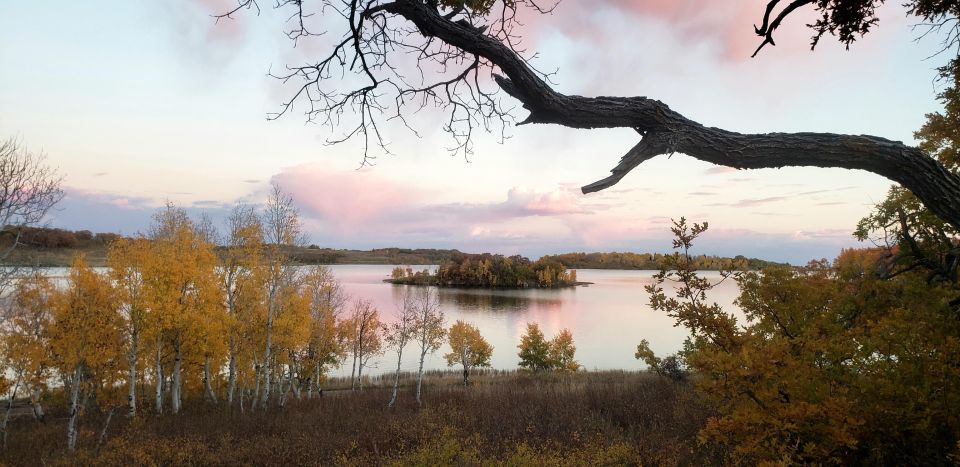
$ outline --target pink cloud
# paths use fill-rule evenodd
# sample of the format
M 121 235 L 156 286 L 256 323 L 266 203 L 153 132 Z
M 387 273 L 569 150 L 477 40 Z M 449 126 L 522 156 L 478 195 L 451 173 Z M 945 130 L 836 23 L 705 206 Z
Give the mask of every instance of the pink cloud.
M 693 0 L 596 0 L 588 2 L 561 2 L 551 15 L 540 15 L 526 10 L 522 16 L 526 33 L 536 37 L 550 26 L 578 41 L 586 41 L 598 46 L 598 51 L 606 43 L 626 40 L 622 31 L 612 31 L 607 26 L 611 19 L 626 17 L 639 27 L 644 27 L 643 20 L 652 20 L 664 24 L 670 35 L 662 40 L 666 42 L 679 42 L 682 47 L 704 43 L 717 47 L 720 53 L 719 58 L 732 61 L 748 59 L 762 39 L 755 34 L 754 26 L 761 23 L 767 0 L 743 0 L 732 2 Z M 805 25 L 811 22 L 813 8 L 803 8 L 796 11 L 784 21 L 775 37 L 779 43 L 790 44 L 790 50 L 806 50 L 811 33 Z M 662 44 L 652 43 L 647 47 L 662 47 Z
M 371 223 L 385 217 L 390 217 L 399 212 L 406 212 L 414 205 L 419 202 L 424 193 L 411 185 L 401 184 L 384 178 L 370 170 L 348 171 L 333 171 L 318 163 L 314 163 L 285 168 L 271 179 L 291 194 L 307 215 L 336 226 L 341 231 L 352 230 L 366 226 L 376 228 Z

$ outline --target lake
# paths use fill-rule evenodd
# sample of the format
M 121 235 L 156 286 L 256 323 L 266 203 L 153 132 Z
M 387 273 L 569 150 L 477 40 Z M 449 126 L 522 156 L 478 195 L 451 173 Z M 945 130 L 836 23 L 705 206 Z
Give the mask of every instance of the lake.
M 517 369 L 518 345 L 528 322 L 536 322 L 549 340 L 562 328 L 571 329 L 577 349 L 576 358 L 586 370 L 619 369 L 640 369 L 646 366 L 634 358 L 635 346 L 643 339 L 647 339 L 652 349 L 660 356 L 679 351 L 688 334 L 685 328 L 674 326 L 674 321 L 661 312 L 652 311 L 644 286 L 652 283 L 655 271 L 579 269 L 577 273 L 578 280 L 593 283 L 587 286 L 553 289 L 504 290 L 439 288 L 439 298 L 449 326 L 459 319 L 477 326 L 484 337 L 493 347 L 492 366 L 497 369 Z M 394 265 L 334 265 L 329 267 L 351 299 L 360 298 L 371 301 L 380 311 L 382 321 L 392 322 L 405 287 L 416 287 L 385 283 Z M 722 305 L 742 322 L 743 316 L 733 303 L 739 292 L 734 280 L 726 280 L 707 297 Z M 396 355 L 391 352 L 371 360 L 371 367 L 364 372 L 371 375 L 393 372 L 396 367 Z M 450 351 L 445 344 L 440 350 L 427 357 L 425 369 L 448 369 L 442 355 Z M 406 371 L 416 371 L 418 352 L 411 343 L 406 349 L 401 368 Z M 331 376 L 350 376 L 350 359 L 341 368 L 331 370 Z M 67 272 L 67 268 L 49 268 L 47 274 L 62 278 Z M 716 281 L 721 277 L 714 271 L 705 271 L 701 274 Z
M 528 322 L 537 322 L 548 339 L 564 328 L 571 329 L 577 349 L 576 358 L 587 369 L 639 369 L 645 366 L 633 357 L 640 339 L 647 339 L 655 353 L 662 355 L 679 351 L 688 333 L 685 328 L 674 327 L 672 319 L 650 308 L 644 286 L 652 283 L 655 271 L 582 269 L 577 271 L 578 280 L 594 283 L 576 288 L 507 290 L 439 288 L 440 303 L 449 325 L 459 319 L 474 324 L 493 347 L 492 366 L 498 369 L 516 369 L 518 364 L 517 347 Z M 381 282 L 389 276 L 393 265 L 336 265 L 329 266 L 350 297 L 368 299 L 380 310 L 382 320 L 391 322 L 404 287 L 412 287 Z M 708 298 L 722 305 L 742 320 L 742 316 L 732 304 L 739 292 L 735 282 L 724 281 Z M 366 370 L 371 374 L 387 373 L 395 369 L 397 356 L 388 354 L 371 361 L 377 367 Z M 426 360 L 425 366 L 430 369 L 448 368 L 442 355 L 450 349 L 446 345 Z M 402 363 L 402 370 L 416 371 L 418 352 L 411 344 Z M 344 367 L 331 373 L 335 376 L 350 375 L 350 361 Z M 703 276 L 719 280 L 718 272 L 707 271 Z

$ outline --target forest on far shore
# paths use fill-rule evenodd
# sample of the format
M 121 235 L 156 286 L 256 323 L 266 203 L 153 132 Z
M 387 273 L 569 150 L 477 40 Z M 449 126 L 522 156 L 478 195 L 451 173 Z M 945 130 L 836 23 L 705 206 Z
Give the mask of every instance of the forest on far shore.
M 21 266 L 68 267 L 76 253 L 83 253 L 91 266 L 102 267 L 106 265 L 106 248 L 111 242 L 125 237 L 119 233 L 99 232 L 43 227 L 19 227 L 20 234 L 19 245 L 11 253 L 6 263 Z M 367 264 L 398 265 L 434 265 L 441 264 L 459 255 L 467 254 L 455 249 L 438 249 L 390 247 L 365 250 L 324 248 L 314 244 L 306 246 L 283 246 L 284 252 L 292 260 L 302 265 Z M 562 254 L 542 256 L 541 260 L 561 264 L 568 269 L 603 269 L 658 270 L 667 255 L 659 253 L 609 252 L 571 252 Z M 710 255 L 700 255 L 695 258 L 700 270 L 714 270 L 725 268 L 744 270 L 758 270 L 765 267 L 785 264 L 739 255 L 733 258 Z M 16 229 L 8 228 L 0 233 L 0 247 L 7 246 L 15 239 Z M 219 255 L 225 253 L 228 248 L 220 246 L 216 249 Z

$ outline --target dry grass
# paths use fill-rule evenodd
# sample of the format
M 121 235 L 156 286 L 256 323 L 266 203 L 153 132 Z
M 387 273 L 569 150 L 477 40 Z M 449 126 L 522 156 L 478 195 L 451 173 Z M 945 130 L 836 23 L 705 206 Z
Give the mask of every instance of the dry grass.
M 388 381 L 374 381 L 361 392 L 326 391 L 324 396 L 311 400 L 291 400 L 285 408 L 253 413 L 188 401 L 185 412 L 177 416 L 144 416 L 133 422 L 118 417 L 109 432 L 109 438 L 98 454 L 95 447 L 102 416 L 91 411 L 84 415 L 78 453 L 72 455 L 65 452 L 65 418 L 56 412 L 45 425 L 25 418 L 13 421 L 7 447 L 0 460 L 9 465 L 66 464 L 141 465 L 305 465 L 446 464 L 471 465 L 492 464 L 648 464 L 663 465 L 716 463 L 720 454 L 697 445 L 696 436 L 710 412 L 697 399 L 692 389 L 645 373 L 609 372 L 554 375 L 491 372 L 479 375 L 471 388 L 460 387 L 458 373 L 432 374 L 425 388 L 425 407 L 417 408 L 412 386 L 405 386 L 398 407 L 387 411 Z

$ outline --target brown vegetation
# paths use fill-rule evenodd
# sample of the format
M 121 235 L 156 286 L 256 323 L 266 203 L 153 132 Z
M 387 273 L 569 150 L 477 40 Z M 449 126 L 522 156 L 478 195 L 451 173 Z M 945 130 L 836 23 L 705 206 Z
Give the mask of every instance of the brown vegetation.
M 717 463 L 720 453 L 697 445 L 696 434 L 710 414 L 688 385 L 679 385 L 646 373 L 616 372 L 536 375 L 487 371 L 476 375 L 471 388 L 463 388 L 457 373 L 433 373 L 425 380 L 426 406 L 418 410 L 409 378 L 394 410 L 386 410 L 391 378 L 371 382 L 363 392 L 327 390 L 322 397 L 289 402 L 283 411 L 240 411 L 197 401 L 188 403 L 179 417 L 161 417 L 148 415 L 134 422 L 116 418 L 99 453 L 96 442 L 106 414 L 84 418 L 76 454 L 68 455 L 64 443 L 64 414 L 55 412 L 42 424 L 27 418 L 13 420 L 8 449 L 0 455 L 0 462 L 11 465 L 62 465 L 71 464 L 134 465 L 304 465 L 447 464 L 478 465 L 484 462 L 571 465 L 600 464 L 641 464 L 664 465 Z M 96 401 L 91 400 L 89 411 L 96 412 Z M 345 380 L 330 383 L 348 385 Z

